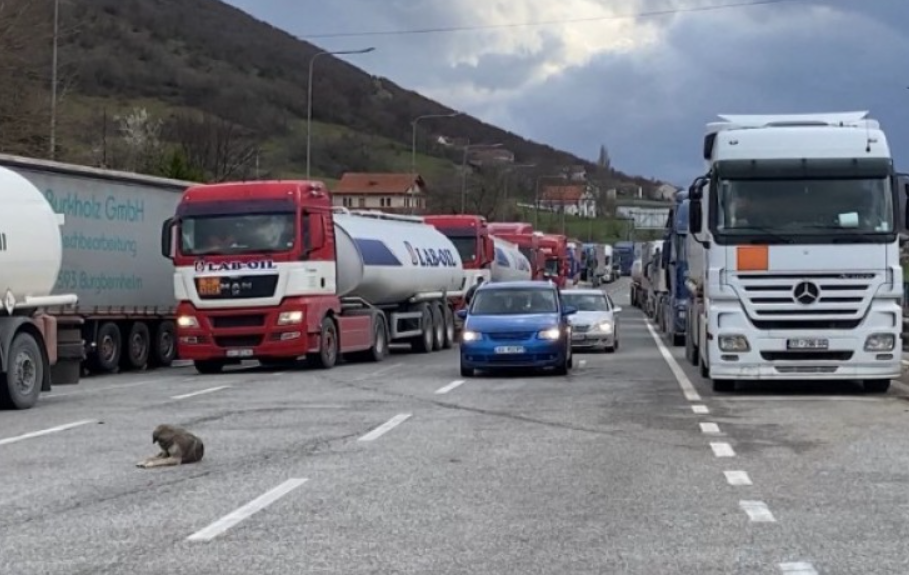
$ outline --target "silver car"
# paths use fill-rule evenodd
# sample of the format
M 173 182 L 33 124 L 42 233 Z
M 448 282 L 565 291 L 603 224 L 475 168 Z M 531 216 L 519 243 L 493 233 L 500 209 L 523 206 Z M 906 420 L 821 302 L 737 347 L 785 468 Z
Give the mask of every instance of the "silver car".
M 621 311 L 621 307 L 616 307 L 609 296 L 604 292 L 598 289 L 573 289 L 560 292 L 564 305 L 573 307 L 578 310 L 576 314 L 568 317 L 572 328 L 572 347 L 576 349 L 593 348 L 602 348 L 608 352 L 614 352 L 619 346 L 617 314 Z

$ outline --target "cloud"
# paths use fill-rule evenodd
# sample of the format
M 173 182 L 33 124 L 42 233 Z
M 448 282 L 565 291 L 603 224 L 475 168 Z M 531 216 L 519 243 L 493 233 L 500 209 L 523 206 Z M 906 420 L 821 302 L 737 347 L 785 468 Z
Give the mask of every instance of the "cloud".
M 376 45 L 376 53 L 347 59 L 356 65 L 522 135 L 592 158 L 602 142 L 609 146 L 615 165 L 624 170 L 686 183 L 702 170 L 699 153 L 704 124 L 720 113 L 762 113 L 870 109 L 887 130 L 901 166 L 909 170 L 909 75 L 899 75 L 909 55 L 909 40 L 896 23 L 909 21 L 909 4 L 903 0 L 878 0 L 860 3 L 843 0 L 806 0 L 755 7 L 689 13 L 651 18 L 504 28 L 443 34 L 314 39 L 316 43 L 332 50 Z M 734 0 L 381 0 L 334 0 L 327 2 L 288 0 L 231 0 L 234 4 L 295 34 L 509 24 L 521 22 L 587 18 L 677 7 L 714 5 Z

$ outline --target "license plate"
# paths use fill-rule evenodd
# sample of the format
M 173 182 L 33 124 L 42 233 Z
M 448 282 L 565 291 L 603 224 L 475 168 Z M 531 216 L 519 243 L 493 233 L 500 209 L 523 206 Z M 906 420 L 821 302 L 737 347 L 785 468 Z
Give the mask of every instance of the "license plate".
M 231 349 L 226 352 L 227 357 L 249 357 L 253 356 L 253 349 Z
M 586 339 L 586 338 L 585 334 L 581 333 L 582 334 L 574 333 L 572 336 L 572 340 L 575 341 L 582 341 Z
M 525 348 L 522 346 L 500 346 L 495 348 L 495 354 L 521 354 L 525 352 Z
M 828 349 L 829 343 L 827 339 L 809 338 L 796 338 L 787 340 L 787 349 L 794 350 L 824 350 Z

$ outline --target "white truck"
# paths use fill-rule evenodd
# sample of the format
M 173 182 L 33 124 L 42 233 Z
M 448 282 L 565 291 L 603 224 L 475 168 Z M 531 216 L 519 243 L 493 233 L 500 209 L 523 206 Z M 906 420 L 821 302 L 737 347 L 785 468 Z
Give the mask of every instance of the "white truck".
M 899 213 L 899 188 L 886 135 L 867 112 L 791 115 L 724 115 L 721 122 L 709 123 L 702 153 L 709 170 L 690 187 L 689 235 L 686 240 L 689 268 L 687 286 L 690 292 L 685 355 L 718 392 L 733 392 L 737 380 L 862 380 L 866 392 L 883 393 L 901 372 L 901 343 L 900 324 L 902 291 L 898 233 L 906 216 Z
M 0 409 L 28 409 L 34 406 L 41 392 L 50 390 L 52 384 L 77 384 L 81 376 L 80 364 L 83 358 L 83 345 L 80 320 L 60 320 L 42 310 L 49 306 L 73 306 L 79 299 L 76 294 L 60 294 L 52 295 L 62 263 L 62 244 L 60 228 L 64 222 L 64 216 L 55 213 L 37 188 L 22 176 L 9 169 L 0 167 L 0 188 L 4 205 L 0 211 L 0 288 L 2 299 L 0 314 Z

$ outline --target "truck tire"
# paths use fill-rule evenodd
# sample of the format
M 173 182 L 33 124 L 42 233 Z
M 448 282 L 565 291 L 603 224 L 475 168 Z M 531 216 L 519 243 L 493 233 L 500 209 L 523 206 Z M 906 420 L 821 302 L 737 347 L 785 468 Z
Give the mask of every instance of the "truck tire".
M 388 342 L 388 334 L 384 317 L 382 314 L 376 316 L 374 329 L 373 344 L 371 348 L 367 351 L 369 360 L 375 362 L 382 362 L 387 356 L 389 351 Z
M 420 304 L 415 310 L 421 312 L 422 316 L 420 322 L 422 335 L 416 337 L 411 340 L 411 345 L 413 350 L 419 353 L 429 353 L 432 351 L 434 338 L 433 333 L 433 323 L 432 314 L 427 304 Z
M 194 368 L 201 374 L 208 375 L 221 373 L 225 365 L 224 362 L 217 360 L 194 360 Z
M 35 405 L 41 390 L 45 369 L 50 368 L 46 364 L 40 345 L 32 335 L 24 331 L 20 331 L 13 339 L 7 354 L 6 372 L 0 376 L 0 408 L 22 410 L 29 409 Z
M 456 341 L 455 325 L 454 318 L 454 313 L 449 305 L 443 305 L 442 307 L 445 326 L 444 332 L 445 336 L 443 347 L 445 349 L 451 349 Z
M 312 357 L 315 366 L 321 369 L 331 369 L 337 364 L 339 352 L 338 332 L 335 322 L 329 317 L 324 317 L 321 323 L 320 330 L 320 343 L 319 352 Z
M 877 394 L 886 393 L 889 389 L 892 381 L 888 379 L 872 379 L 870 380 L 863 380 L 863 385 L 865 393 L 872 393 Z
M 154 345 L 152 347 L 149 360 L 150 366 L 157 367 L 170 367 L 177 356 L 175 341 L 175 323 L 170 320 L 166 320 L 159 323 L 155 331 Z
M 134 370 L 140 370 L 147 367 L 152 345 L 150 331 L 147 325 L 143 322 L 134 322 L 130 327 L 120 362 L 121 369 Z
M 94 354 L 93 367 L 98 371 L 104 373 L 112 373 L 116 371 L 119 364 L 120 358 L 122 351 L 122 337 L 118 326 L 112 322 L 105 322 L 98 329 Z
M 444 315 L 442 310 L 442 306 L 438 303 L 433 303 L 431 306 L 432 321 L 433 327 L 433 351 L 443 350 L 445 337 L 445 332 Z

